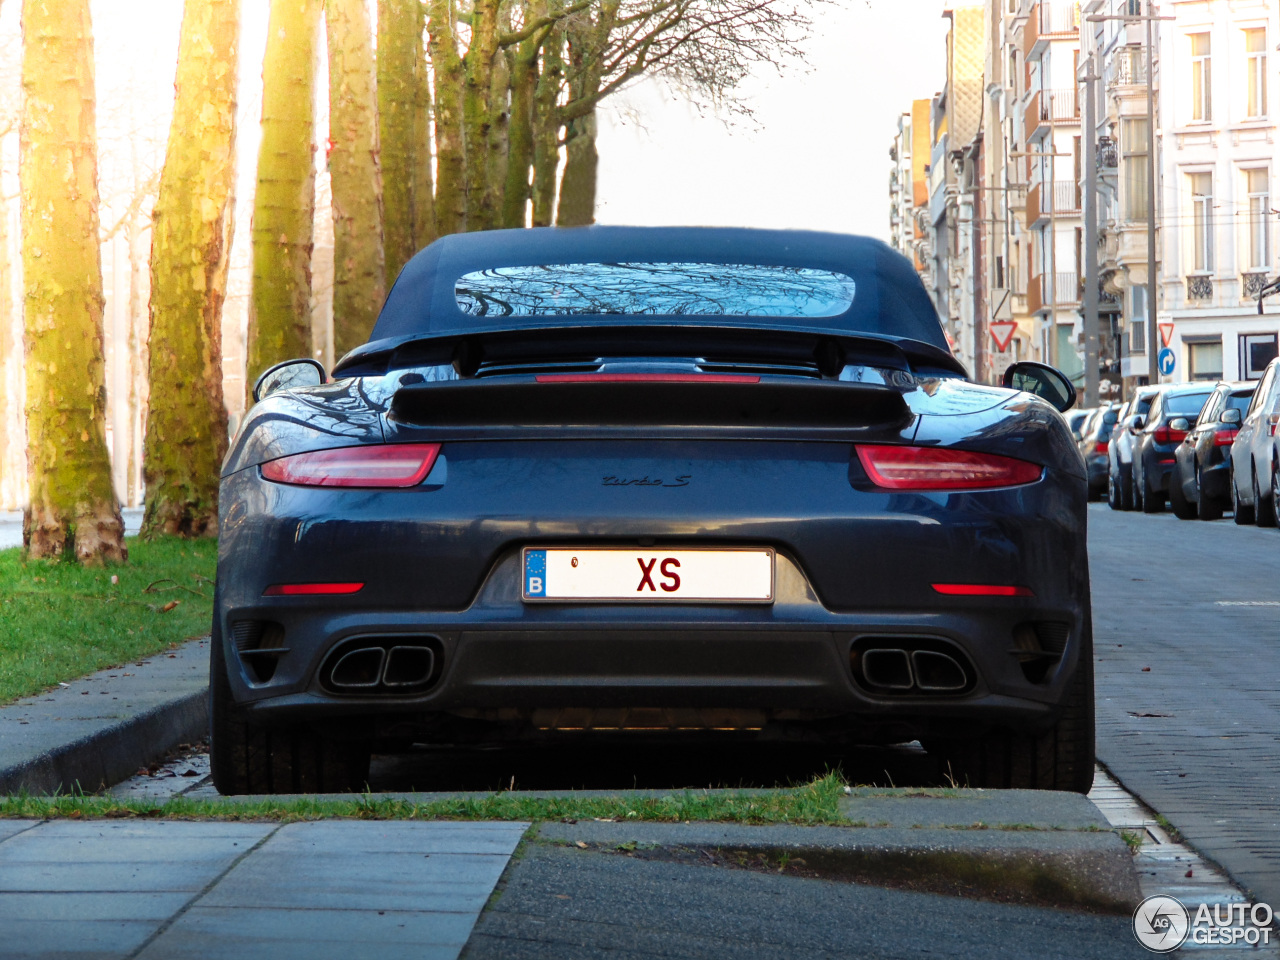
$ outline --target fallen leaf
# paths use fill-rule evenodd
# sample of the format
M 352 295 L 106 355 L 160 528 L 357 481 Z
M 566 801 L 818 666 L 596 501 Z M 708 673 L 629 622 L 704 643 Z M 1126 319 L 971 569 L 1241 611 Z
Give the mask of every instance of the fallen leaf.
M 118 585 L 119 581 L 118 575 L 111 575 L 111 581 L 112 585 Z
M 1143 667 L 1141 672 L 1151 672 L 1151 668 L 1149 667 Z
M 60 682 L 57 684 L 61 687 L 65 688 L 69 688 L 70 684 L 64 682 Z
M 170 601 L 160 608 L 160 613 L 166 613 L 177 607 L 181 601 L 176 599 Z
M 588 849 L 588 844 L 583 841 L 577 841 L 575 845 L 581 849 Z
M 1189 878 L 1193 877 L 1193 871 L 1192 869 L 1188 869 L 1185 875 L 1186 878 Z

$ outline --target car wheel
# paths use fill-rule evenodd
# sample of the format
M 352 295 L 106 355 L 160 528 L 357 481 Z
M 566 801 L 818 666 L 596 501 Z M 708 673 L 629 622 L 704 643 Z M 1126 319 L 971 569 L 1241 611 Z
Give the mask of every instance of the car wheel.
M 1108 473 L 1107 498 L 1108 505 L 1112 511 L 1118 511 L 1123 509 L 1123 501 L 1120 486 L 1117 477 L 1113 474 Z
M 1216 500 L 1207 496 L 1204 490 L 1201 471 L 1197 467 L 1196 476 L 1196 485 L 1198 494 L 1197 509 L 1197 514 L 1200 520 L 1211 521 L 1220 519 L 1223 515 L 1223 509 L 1220 503 Z
M 1150 514 L 1161 512 L 1164 505 L 1163 496 L 1153 491 L 1144 475 L 1141 484 L 1141 506 L 1142 512 Z
M 1123 463 L 1120 467 L 1119 478 L 1121 509 L 1127 511 L 1135 510 L 1135 493 L 1133 485 L 1131 464 L 1127 468 Z
M 1233 469 L 1229 478 L 1229 482 L 1232 505 L 1233 520 L 1236 525 L 1249 525 L 1253 523 L 1254 515 L 1253 506 L 1244 504 L 1240 499 Z
M 1275 527 L 1277 522 L 1275 502 L 1268 498 L 1262 496 L 1255 471 L 1251 471 L 1252 493 L 1254 504 L 1254 521 L 1257 527 Z
M 1179 471 L 1175 468 L 1169 479 L 1169 500 L 1174 515 L 1181 520 L 1191 520 L 1196 518 L 1198 514 L 1196 505 L 1186 500 L 1183 490 Z
M 306 728 L 267 727 L 249 723 L 242 718 L 232 696 L 219 627 L 215 620 L 211 638 L 210 673 L 210 763 L 214 786 L 222 795 L 354 792 L 365 789 L 370 761 L 370 751 L 367 745 L 337 741 L 323 737 Z
M 1056 724 L 1038 736 L 1007 729 L 993 730 L 981 736 L 963 740 L 942 740 L 925 744 L 926 750 L 938 757 L 942 778 L 961 787 L 1063 790 L 1087 794 L 1092 787 L 1094 776 L 1094 692 L 1092 636 L 1082 646 L 1079 662 Z

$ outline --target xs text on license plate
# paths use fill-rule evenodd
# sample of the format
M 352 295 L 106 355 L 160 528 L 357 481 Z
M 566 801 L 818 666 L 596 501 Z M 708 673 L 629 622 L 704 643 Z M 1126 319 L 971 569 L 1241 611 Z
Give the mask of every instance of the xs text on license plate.
M 772 548 L 641 549 L 592 548 L 524 548 L 522 560 L 523 575 L 522 594 L 525 601 L 626 601 L 659 602 L 676 600 L 689 601 L 769 603 L 773 601 L 775 557 Z

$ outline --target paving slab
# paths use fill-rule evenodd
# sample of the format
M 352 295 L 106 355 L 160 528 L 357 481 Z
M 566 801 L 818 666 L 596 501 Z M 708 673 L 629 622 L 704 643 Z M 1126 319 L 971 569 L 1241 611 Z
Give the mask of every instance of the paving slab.
M 181 743 L 198 741 L 207 735 L 208 638 L 70 682 L 68 686 L 0 707 L 0 794 L 70 792 L 77 788 L 90 793 L 124 780 L 139 768 L 164 757 Z
M 540 824 L 538 842 L 601 850 L 720 851 L 782 862 L 798 858 L 819 875 L 957 894 L 985 896 L 1017 902 L 1031 902 L 1130 914 L 1141 898 L 1131 853 L 1117 834 L 1107 831 L 752 826 L 702 823 L 683 824 L 581 821 Z
M 1084 795 L 1054 791 L 961 789 L 938 791 L 892 791 L 852 788 L 848 797 L 840 802 L 841 813 L 851 820 L 873 826 L 900 827 L 970 827 L 976 824 L 1052 830 L 1110 829 L 1110 824 L 1100 810 Z

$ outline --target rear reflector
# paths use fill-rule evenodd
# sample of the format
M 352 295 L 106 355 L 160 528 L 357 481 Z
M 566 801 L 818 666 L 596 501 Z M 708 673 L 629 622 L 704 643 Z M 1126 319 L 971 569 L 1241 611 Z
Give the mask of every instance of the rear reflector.
M 372 488 L 410 487 L 419 484 L 428 475 L 440 452 L 441 444 L 399 444 L 393 445 L 347 447 L 293 455 L 264 463 L 261 468 L 263 477 L 274 482 L 303 485 Z
M 880 487 L 892 490 L 960 490 L 1005 487 L 1032 483 L 1040 479 L 1044 469 L 1039 465 L 1004 456 L 932 447 L 860 445 L 856 448 L 859 459 L 873 483 Z
M 269 586 L 264 592 L 263 596 L 300 596 L 323 595 L 344 595 L 358 593 L 365 585 L 361 583 L 344 582 L 346 583 L 314 583 L 278 584 Z
M 933 589 L 938 593 L 951 596 L 993 596 L 1016 597 L 1033 597 L 1034 593 L 1030 588 L 1022 586 L 973 584 L 932 584 Z
M 1233 442 L 1238 434 L 1238 429 L 1224 429 L 1215 432 L 1214 444 L 1217 446 L 1230 446 Z
M 1095 446 L 1095 453 L 1101 455 L 1109 453 L 1109 441 L 1098 441 Z
M 577 374 L 553 374 L 537 375 L 535 378 L 537 383 L 612 383 L 651 382 L 666 383 L 760 383 L 760 376 L 728 374 L 639 373 L 579 373 Z

